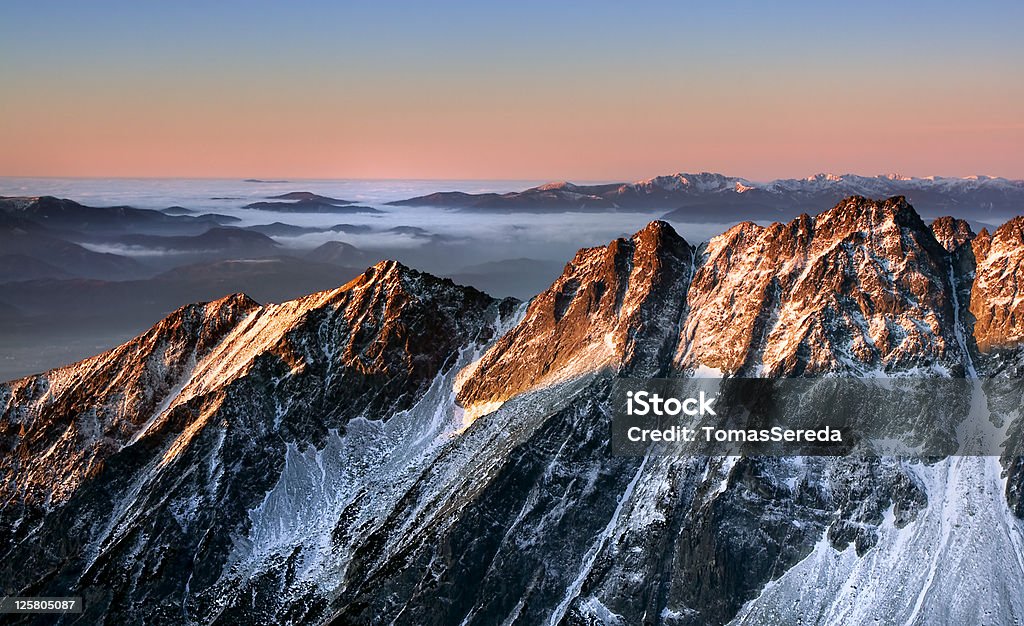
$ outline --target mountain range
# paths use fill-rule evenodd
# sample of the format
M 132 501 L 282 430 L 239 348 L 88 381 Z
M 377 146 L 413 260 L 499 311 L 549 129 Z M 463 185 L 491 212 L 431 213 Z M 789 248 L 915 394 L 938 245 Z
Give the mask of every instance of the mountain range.
M 824 212 L 766 225 L 743 221 L 705 244 L 693 245 L 662 220 L 604 246 L 579 250 L 549 287 L 527 302 L 503 299 L 384 260 L 341 287 L 278 304 L 261 305 L 241 293 L 181 308 L 138 337 L 97 357 L 0 385 L 0 575 L 7 595 L 82 596 L 86 612 L 67 623 L 754 624 L 803 623 L 1011 623 L 1024 619 L 1024 464 L 1018 458 L 704 457 L 615 457 L 609 450 L 609 392 L 614 379 L 674 376 L 808 377 L 921 375 L 1016 380 L 1024 368 L 1024 218 L 1016 217 L 990 232 L 949 216 L 927 224 L 903 196 L 881 200 L 849 195 Z M 708 180 L 699 193 L 751 194 Z M 643 193 L 660 197 L 683 193 L 664 180 Z M 638 193 L 603 189 L 572 192 L 607 199 Z M 983 180 L 986 195 L 1005 182 L 1012 197 L 1020 183 Z M 1015 386 L 997 400 L 1021 405 Z
M 169 214 L 161 211 L 124 206 L 98 207 L 86 206 L 72 200 L 48 196 L 26 197 L 0 197 L 0 225 L 10 221 L 29 222 L 58 233 L 79 231 L 108 234 L 132 232 L 159 235 L 179 235 L 199 234 L 210 228 L 216 228 L 235 219 L 230 217 L 215 214 L 191 215 Z
M 715 173 L 702 172 L 667 175 L 634 182 L 579 185 L 568 182 L 553 182 L 519 192 L 470 194 L 462 192 L 440 192 L 389 203 L 398 206 L 435 206 L 476 212 L 567 211 L 630 211 L 669 210 L 664 219 L 682 221 L 730 221 L 741 213 L 747 219 L 781 219 L 819 210 L 847 196 L 888 197 L 903 195 L 935 217 L 951 213 L 975 219 L 987 217 L 1002 220 L 1021 213 L 1024 202 L 1024 181 L 982 176 L 961 178 L 945 177 L 906 177 L 894 174 L 869 177 L 852 174 L 819 174 L 801 179 L 782 179 L 761 183 Z

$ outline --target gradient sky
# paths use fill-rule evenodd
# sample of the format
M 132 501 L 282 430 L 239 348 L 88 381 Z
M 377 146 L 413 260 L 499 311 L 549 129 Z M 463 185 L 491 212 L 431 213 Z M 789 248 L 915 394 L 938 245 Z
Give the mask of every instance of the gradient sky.
M 922 175 L 990 174 L 1024 179 L 1024 2 L 711 2 L 705 3 L 371 2 L 23 2 L 6 0 L 0 9 L 0 175 L 366 178 L 468 178 L 623 180 L 679 171 L 717 171 L 758 180 L 804 176 L 820 171 Z

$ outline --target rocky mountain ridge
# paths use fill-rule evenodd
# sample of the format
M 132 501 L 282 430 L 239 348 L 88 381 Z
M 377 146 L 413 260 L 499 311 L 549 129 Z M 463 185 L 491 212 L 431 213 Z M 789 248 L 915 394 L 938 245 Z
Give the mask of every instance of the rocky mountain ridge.
M 664 222 L 654 222 L 633 236 L 579 252 L 552 286 L 523 306 L 385 261 L 342 287 L 278 305 L 261 306 L 241 295 L 181 309 L 140 337 L 103 356 L 0 386 L 1 532 L 8 538 L 0 570 L 6 593 L 84 596 L 86 609 L 79 622 L 215 623 L 682 624 L 813 622 L 1007 621 L 1024 617 L 1024 537 L 1017 506 L 1021 469 L 994 459 L 714 458 L 616 457 L 609 454 L 607 400 L 612 376 L 701 376 L 922 375 L 1020 377 L 1024 296 L 1016 289 L 1024 243 L 1019 219 L 978 235 L 954 219 L 926 225 L 906 200 L 850 197 L 820 215 L 764 226 L 744 222 L 701 246 L 692 246 Z M 842 581 L 856 579 L 863 589 L 854 611 Z

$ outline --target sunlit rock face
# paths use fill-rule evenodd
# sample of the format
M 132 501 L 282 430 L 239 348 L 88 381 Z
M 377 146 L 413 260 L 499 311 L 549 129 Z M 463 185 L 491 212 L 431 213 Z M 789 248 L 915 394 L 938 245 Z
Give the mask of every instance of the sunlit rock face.
M 961 372 L 969 355 L 957 340 L 959 303 L 951 288 L 954 278 L 949 255 L 902 197 L 879 202 L 854 196 L 813 218 L 802 216 L 791 222 L 764 227 L 743 223 L 711 241 L 690 290 L 690 311 L 677 354 L 683 366 L 705 365 L 725 371 L 768 376 L 816 374 L 839 368 L 865 372 L 897 368 L 940 366 Z
M 973 240 L 972 246 L 977 268 L 971 294 L 971 312 L 976 319 L 973 334 L 980 350 L 987 352 L 997 349 L 1013 348 L 1019 345 L 1024 337 L 1024 293 L 1021 289 L 1024 273 L 1024 218 L 1018 217 L 1001 226 L 990 235 L 984 230 Z
M 965 244 L 969 242 L 976 236 L 967 221 L 948 216 L 944 216 L 934 220 L 931 226 L 932 231 L 936 239 L 947 251 L 952 253 Z
M 492 410 L 508 399 L 535 387 L 549 385 L 606 368 L 615 371 L 627 369 L 639 375 L 653 376 L 663 369 L 673 348 L 678 325 L 685 308 L 688 285 L 694 270 L 695 250 L 664 222 L 653 222 L 629 239 L 617 239 L 607 246 L 580 250 L 552 286 L 532 300 L 521 322 L 496 342 L 480 360 L 466 369 L 457 381 L 458 399 L 472 415 L 483 407 Z
M 384 261 L 338 289 L 264 307 L 240 295 L 180 309 L 140 337 L 96 358 L 0 386 L 1 572 L 7 594 L 84 596 L 87 622 L 129 623 L 702 624 L 847 623 L 1010 623 L 1024 617 L 1021 463 L 990 458 L 944 459 L 621 457 L 611 455 L 609 391 L 613 376 L 1019 376 L 1020 304 L 1016 283 L 1024 250 L 1020 219 L 976 236 L 957 219 L 941 219 L 927 227 L 904 199 L 849 198 L 820 214 L 766 226 L 744 223 L 694 248 L 663 222 L 653 222 L 635 235 L 578 252 L 552 286 L 522 306 Z
M 204 359 L 240 321 L 260 306 L 240 293 L 209 303 L 184 306 L 132 341 L 99 356 L 42 374 L 14 381 L 2 389 L 5 454 L 0 457 L 0 472 L 16 480 L 0 483 L 0 498 L 39 506 L 59 504 L 66 500 L 86 477 L 101 472 L 106 459 L 147 428 L 149 420 L 198 363 Z
M 241 295 L 206 304 L 185 306 L 132 342 L 92 359 L 0 387 L 3 441 L 3 502 L 0 527 L 9 539 L 0 578 L 15 586 L 58 580 L 93 596 L 93 616 L 169 619 L 162 604 L 147 605 L 147 613 L 134 613 L 150 598 L 182 594 L 193 566 L 205 572 L 193 580 L 210 584 L 223 567 L 238 532 L 245 533 L 249 514 L 282 473 L 287 445 L 319 445 L 353 419 L 383 420 L 415 404 L 443 369 L 454 367 L 458 350 L 491 340 L 494 326 L 514 303 L 500 303 L 482 293 L 384 261 L 343 287 L 282 304 L 261 306 Z

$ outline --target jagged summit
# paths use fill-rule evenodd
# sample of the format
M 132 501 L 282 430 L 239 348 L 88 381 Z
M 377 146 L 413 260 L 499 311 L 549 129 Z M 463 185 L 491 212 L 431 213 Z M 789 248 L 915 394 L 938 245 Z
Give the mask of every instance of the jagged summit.
M 425 275 L 424 273 L 409 267 L 396 260 L 390 259 L 385 259 L 376 263 L 367 269 L 364 275 L 371 279 L 375 277 L 379 280 L 387 280 L 394 281 L 421 277 Z
M 674 326 L 659 323 L 657 313 L 679 316 L 685 302 L 688 279 L 694 268 L 695 250 L 664 221 L 654 221 L 628 239 L 616 239 L 606 246 L 580 250 L 552 286 L 532 300 L 521 322 L 460 376 L 456 386 L 459 401 L 467 408 L 467 420 L 494 409 L 507 399 L 529 389 L 558 382 L 607 368 L 654 375 L 666 350 L 672 350 Z
M 415 279 L 423 274 L 406 266 L 396 260 L 384 259 L 367 268 L 364 272 L 352 280 L 332 292 L 340 292 L 371 284 L 391 286 L 400 284 L 407 279 Z
M 976 264 L 976 274 L 971 288 L 970 310 L 976 320 L 973 335 L 979 349 L 984 352 L 1017 348 L 1024 339 L 1024 217 L 1018 216 L 999 227 L 990 235 L 983 229 L 971 243 Z
M 878 200 L 855 194 L 844 198 L 830 208 L 816 215 L 815 222 L 819 224 L 823 221 L 836 219 L 861 220 L 897 219 L 908 225 L 912 225 L 916 227 L 925 226 L 919 214 L 903 195 L 892 196 L 882 200 Z
M 812 218 L 804 215 L 786 224 L 777 223 L 764 227 L 740 225 L 708 243 L 705 260 L 695 276 L 690 292 L 690 314 L 679 347 L 678 365 L 685 368 L 710 367 L 730 372 L 744 372 L 774 376 L 810 373 L 842 367 L 863 371 L 912 363 L 945 363 L 944 367 L 962 368 L 966 357 L 956 340 L 954 302 L 949 283 L 949 260 L 932 233 L 902 196 L 876 201 L 854 195 Z
M 733 245 L 738 237 L 769 233 L 771 237 L 778 237 L 787 231 L 808 234 L 812 231 L 822 239 L 842 237 L 858 230 L 869 230 L 890 222 L 908 228 L 921 235 L 932 232 L 915 209 L 904 196 L 895 196 L 880 201 L 858 195 L 852 195 L 841 200 L 829 208 L 814 215 L 802 214 L 785 224 L 776 222 L 763 226 L 751 221 L 740 222 L 712 240 L 734 242 L 726 245 Z
M 976 236 L 971 227 L 967 221 L 949 216 L 943 216 L 934 220 L 931 226 L 932 231 L 938 241 L 947 251 L 952 252 L 961 246 L 973 240 Z
M 443 278 L 411 268 L 395 260 L 385 259 L 368 268 L 363 273 L 339 288 L 308 296 L 315 299 L 319 296 L 330 298 L 356 292 L 361 292 L 369 290 L 378 295 L 392 299 L 399 297 L 409 300 L 423 298 L 440 293 L 451 295 L 458 294 L 481 302 L 493 300 L 487 294 L 471 286 L 458 285 L 449 278 Z
M 651 222 L 642 229 L 633 235 L 632 239 L 638 241 L 650 241 L 655 244 L 659 244 L 665 242 L 669 245 L 681 242 L 685 245 L 685 241 L 668 222 L 661 220 L 656 220 Z
M 613 240 L 608 246 L 581 250 L 554 284 L 532 301 L 522 322 L 459 377 L 459 400 L 472 417 L 491 410 L 517 393 L 606 368 L 620 370 L 642 363 L 641 355 L 664 354 L 664 341 L 675 341 L 673 367 L 680 371 L 710 369 L 749 375 L 803 375 L 843 369 L 861 373 L 903 367 L 933 368 L 960 375 L 971 366 L 957 285 L 952 284 L 953 259 L 904 196 L 878 200 L 852 195 L 813 217 L 804 214 L 787 223 L 740 223 L 709 242 L 701 257 L 665 221 L 655 221 L 628 239 Z
M 994 241 L 1010 246 L 1015 246 L 1024 242 L 1024 216 L 1017 216 L 1000 226 L 993 235 Z

